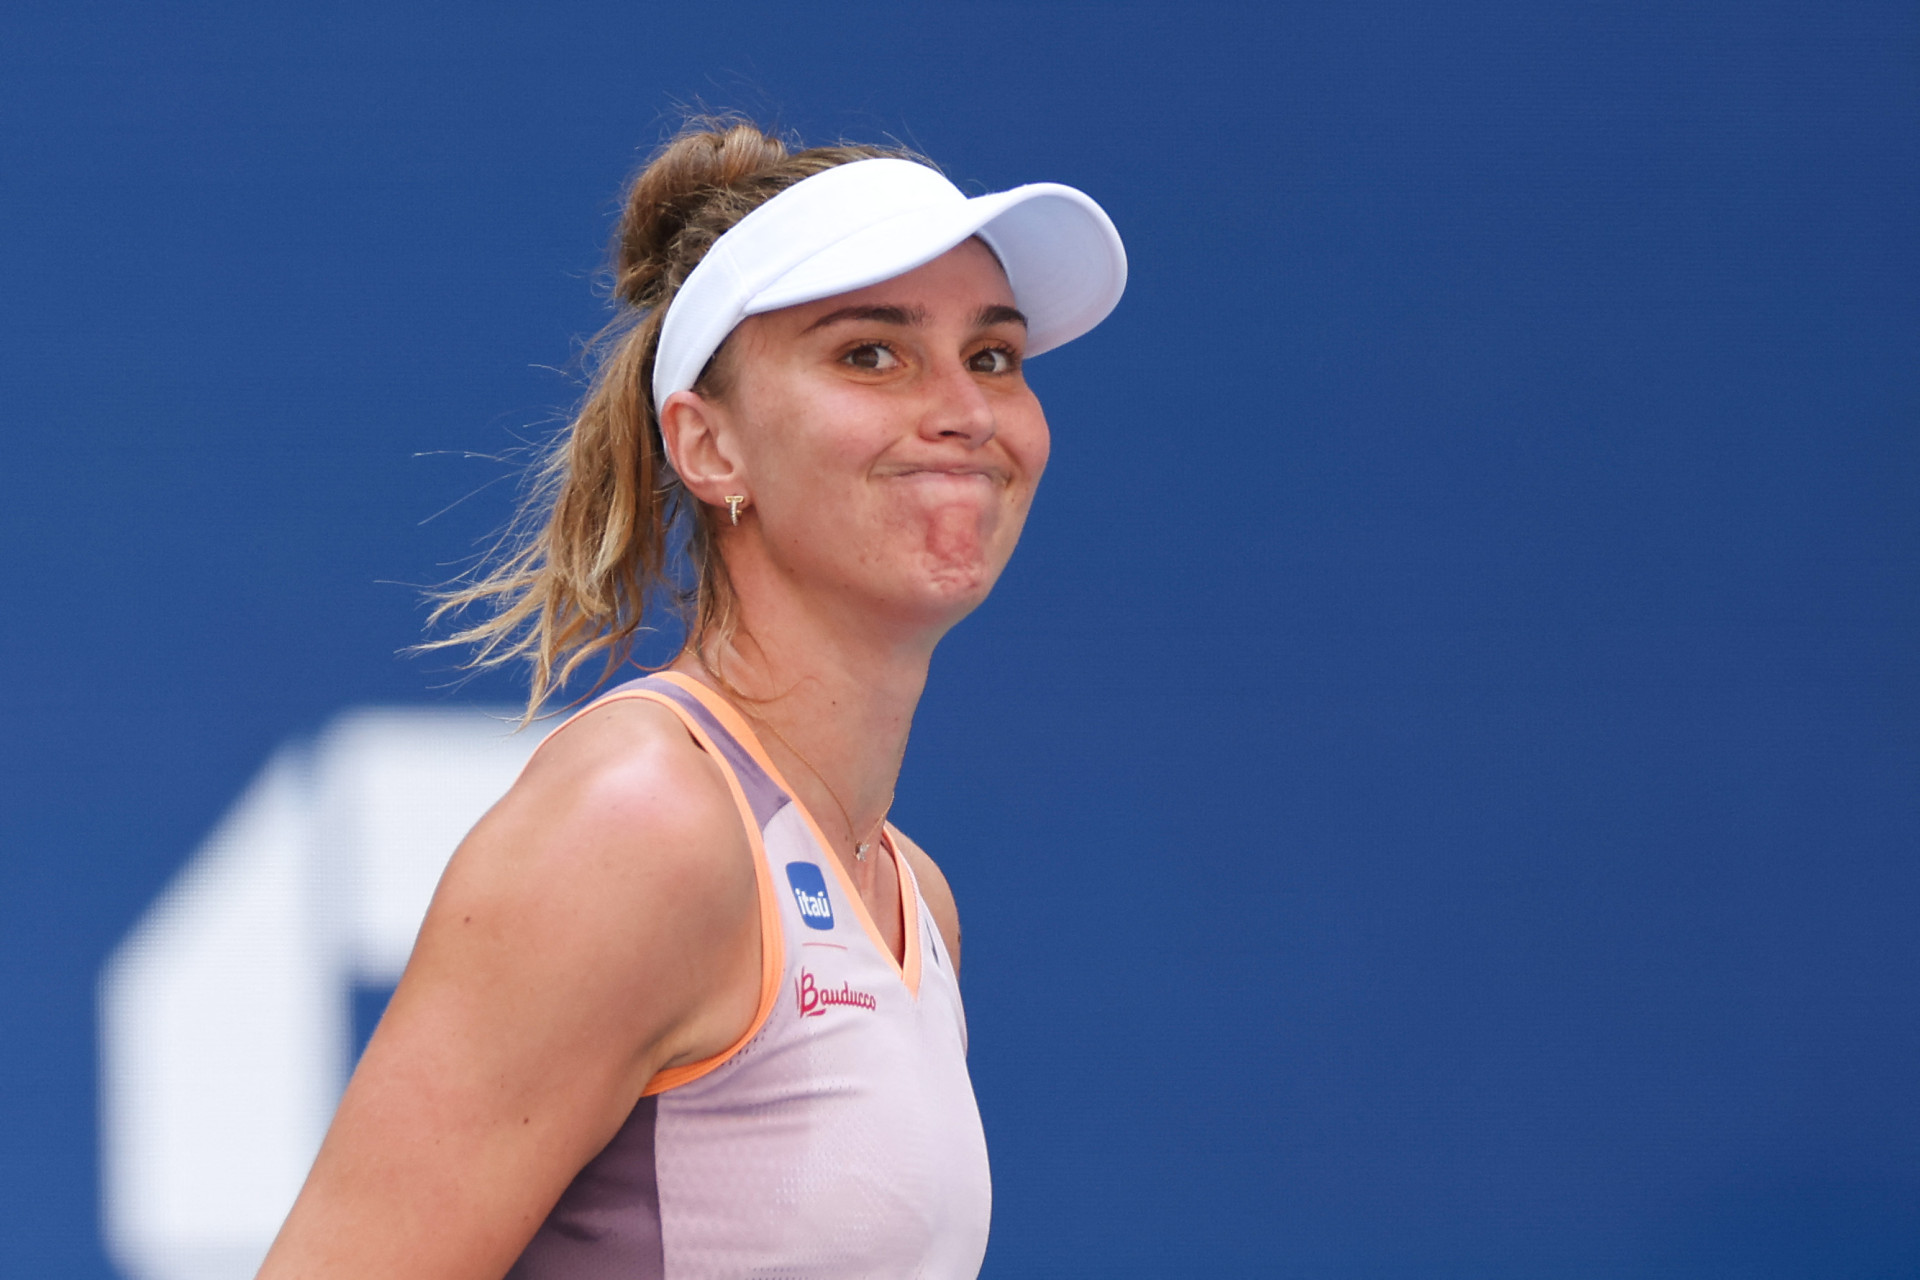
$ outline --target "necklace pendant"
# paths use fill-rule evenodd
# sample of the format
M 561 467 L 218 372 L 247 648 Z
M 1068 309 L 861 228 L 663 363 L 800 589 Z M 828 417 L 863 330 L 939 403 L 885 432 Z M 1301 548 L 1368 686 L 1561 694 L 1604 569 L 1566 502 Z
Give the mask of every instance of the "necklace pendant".
M 865 862 L 869 845 L 870 844 L 863 842 L 857 844 L 855 850 L 856 860 Z

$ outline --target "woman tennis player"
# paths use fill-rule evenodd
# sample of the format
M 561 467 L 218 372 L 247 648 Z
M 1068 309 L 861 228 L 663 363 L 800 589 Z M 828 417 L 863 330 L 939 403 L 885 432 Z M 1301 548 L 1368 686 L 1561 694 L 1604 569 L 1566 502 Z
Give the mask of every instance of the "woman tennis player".
M 622 314 L 586 402 L 549 461 L 534 539 L 452 600 L 490 610 L 462 635 L 489 661 L 530 657 L 537 708 L 584 658 L 622 664 L 650 608 L 689 565 L 688 645 L 669 669 L 612 689 L 555 731 L 450 862 L 397 991 L 352 1080 L 315 1166 L 261 1273 L 265 1278 L 972 1277 L 984 1256 L 990 1199 L 986 1152 L 965 1062 L 957 912 L 943 876 L 886 818 L 932 650 L 984 598 L 1012 553 L 1049 454 L 1048 428 L 1022 362 L 1093 328 L 1119 300 L 1126 260 L 1110 220 L 1081 192 L 1047 183 L 969 199 L 924 161 L 872 147 L 793 150 L 750 125 L 696 127 L 666 146 L 631 187 L 615 251 Z

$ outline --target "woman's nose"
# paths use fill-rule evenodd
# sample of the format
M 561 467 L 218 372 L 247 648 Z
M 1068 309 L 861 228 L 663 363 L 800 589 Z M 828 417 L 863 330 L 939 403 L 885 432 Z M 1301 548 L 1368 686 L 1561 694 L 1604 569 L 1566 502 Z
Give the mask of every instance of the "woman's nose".
M 970 448 L 978 448 L 994 438 L 997 426 L 993 405 L 973 373 L 962 362 L 956 361 L 930 382 L 929 393 L 930 401 L 922 417 L 921 434 L 926 439 L 957 439 Z

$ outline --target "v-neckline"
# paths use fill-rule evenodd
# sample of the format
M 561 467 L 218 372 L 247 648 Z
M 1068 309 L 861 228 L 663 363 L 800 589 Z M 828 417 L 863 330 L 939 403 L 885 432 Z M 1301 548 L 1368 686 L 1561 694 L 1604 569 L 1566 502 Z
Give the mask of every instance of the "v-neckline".
M 891 833 L 891 823 L 884 824 L 878 843 L 886 849 L 894 868 L 901 919 L 901 955 L 895 954 L 877 925 L 864 898 L 811 812 L 771 759 L 763 743 L 742 714 L 713 689 L 678 671 L 661 671 L 654 674 L 694 697 L 727 731 L 786 796 L 803 821 L 841 887 L 842 892 L 879 955 L 890 964 L 910 993 L 917 997 L 921 966 L 920 928 L 916 886 L 910 870 Z

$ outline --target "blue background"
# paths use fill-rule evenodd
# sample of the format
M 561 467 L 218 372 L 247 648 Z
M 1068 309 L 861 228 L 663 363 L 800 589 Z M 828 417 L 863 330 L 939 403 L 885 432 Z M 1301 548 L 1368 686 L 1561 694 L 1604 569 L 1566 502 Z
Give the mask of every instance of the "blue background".
M 683 103 L 741 107 L 818 139 L 902 137 L 975 189 L 1059 179 L 1096 194 L 1129 239 L 1135 276 L 1110 323 L 1032 369 L 1056 428 L 1055 457 L 1025 544 L 996 597 L 943 648 L 917 726 L 896 814 L 946 865 L 963 907 L 975 1074 L 996 1166 L 991 1275 L 1588 1276 L 1920 1275 L 1920 750 L 1919 236 L 1920 15 L 1912 5 L 1740 3 L 959 6 L 9 5 L 0 20 L 0 376 L 8 693 L 0 703 L 0 1231 L 9 1275 L 106 1277 L 95 1226 L 93 981 L 100 961 L 279 741 L 352 704 L 505 699 L 504 678 L 450 688 L 447 660 L 398 657 L 423 622 L 417 593 L 508 514 L 512 447 L 547 430 L 578 389 L 562 369 L 603 316 L 592 279 L 620 183 Z

